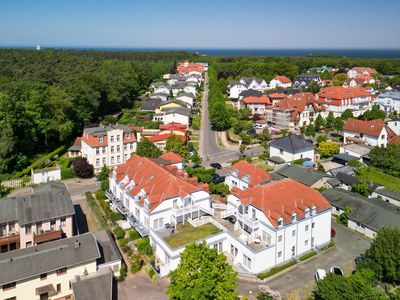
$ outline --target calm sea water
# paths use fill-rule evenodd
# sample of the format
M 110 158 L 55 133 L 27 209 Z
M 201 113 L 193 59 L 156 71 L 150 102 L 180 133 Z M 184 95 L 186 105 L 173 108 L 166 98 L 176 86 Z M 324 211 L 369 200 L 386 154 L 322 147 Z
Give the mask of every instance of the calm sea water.
M 161 51 L 185 51 L 203 54 L 209 56 L 284 56 L 288 57 L 297 56 L 331 56 L 344 57 L 367 58 L 400 58 L 400 49 L 220 49 L 204 48 L 200 49 L 190 48 L 116 48 L 94 47 L 51 47 L 42 46 L 42 49 L 50 48 L 70 50 L 88 50 L 111 51 L 130 51 L 139 52 L 146 51 L 152 52 Z M 21 48 L 33 48 L 31 47 L 18 47 Z M 10 49 L 14 47 L 6 47 Z

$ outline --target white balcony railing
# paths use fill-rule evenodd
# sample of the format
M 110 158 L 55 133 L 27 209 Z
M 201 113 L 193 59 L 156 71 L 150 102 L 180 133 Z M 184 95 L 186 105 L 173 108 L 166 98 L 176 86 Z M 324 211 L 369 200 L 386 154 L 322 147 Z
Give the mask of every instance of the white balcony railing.
M 172 213 L 175 216 L 180 216 L 201 210 L 207 213 L 207 214 L 214 215 L 214 209 L 207 206 L 197 205 L 189 205 L 189 206 L 177 208 L 173 208 Z
M 237 211 L 237 209 L 235 208 L 231 209 L 229 209 L 221 212 L 221 218 L 226 218 L 230 216 L 235 216 Z
M 245 215 L 239 213 L 237 214 L 238 220 L 242 222 L 248 226 L 253 229 L 258 228 L 259 224 L 259 221 L 250 218 Z

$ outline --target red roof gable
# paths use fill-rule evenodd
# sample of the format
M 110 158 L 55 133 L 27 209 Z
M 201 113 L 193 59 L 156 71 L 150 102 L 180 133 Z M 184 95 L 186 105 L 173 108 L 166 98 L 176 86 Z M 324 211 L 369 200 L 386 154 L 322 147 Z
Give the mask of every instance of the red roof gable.
M 249 186 L 251 187 L 256 185 L 264 181 L 271 180 L 272 178 L 270 174 L 266 171 L 251 164 L 246 161 L 239 161 L 231 166 L 230 168 L 230 172 L 237 171 L 240 178 L 244 178 L 242 177 L 247 176 L 249 177 Z
M 355 119 L 347 119 L 344 125 L 344 130 L 354 132 L 366 134 L 372 136 L 378 137 L 381 133 L 384 127 L 385 127 L 385 123 L 381 120 L 375 120 L 367 121 Z
M 186 130 L 188 126 L 184 124 L 172 122 L 171 123 L 165 124 L 160 125 L 160 130 Z
M 256 186 L 252 188 L 244 190 L 232 190 L 231 192 L 241 199 L 242 204 L 247 204 L 252 205 L 264 212 L 265 215 L 269 220 L 273 226 L 277 227 L 279 218 L 282 217 L 285 225 L 292 222 L 292 213 L 296 213 L 298 219 L 304 218 L 306 208 L 310 208 L 310 214 L 312 206 L 315 206 L 318 213 L 332 208 L 328 202 L 319 192 L 292 179 L 285 179 L 266 184 Z
M 152 136 L 146 137 L 152 142 L 156 142 L 165 140 L 172 136 L 175 136 L 181 138 L 185 143 L 186 139 L 186 136 L 182 135 L 175 135 L 171 133 L 167 133 L 163 134 L 159 134 Z
M 184 161 L 184 158 L 177 154 L 173 152 L 168 152 L 166 153 L 161 155 L 160 158 L 164 160 L 168 161 L 172 163 L 179 163 Z
M 243 100 L 242 101 L 247 104 L 267 104 L 265 105 L 271 104 L 271 101 L 268 96 L 264 95 L 260 97 L 250 96 L 243 98 Z
M 372 75 L 379 73 L 373 68 L 367 67 L 354 67 L 351 69 L 355 71 L 359 74 L 363 74 L 361 73 L 367 72 Z
M 273 79 L 280 81 L 282 83 L 290 83 L 292 82 L 288 77 L 284 76 L 277 76 Z

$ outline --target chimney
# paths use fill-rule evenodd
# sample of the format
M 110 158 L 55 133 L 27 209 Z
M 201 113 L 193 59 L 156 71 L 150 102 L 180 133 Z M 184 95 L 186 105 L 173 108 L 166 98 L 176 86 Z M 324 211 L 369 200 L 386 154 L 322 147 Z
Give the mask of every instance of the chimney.
M 74 246 L 75 249 L 80 247 L 80 243 L 77 239 L 76 241 L 75 239 Z

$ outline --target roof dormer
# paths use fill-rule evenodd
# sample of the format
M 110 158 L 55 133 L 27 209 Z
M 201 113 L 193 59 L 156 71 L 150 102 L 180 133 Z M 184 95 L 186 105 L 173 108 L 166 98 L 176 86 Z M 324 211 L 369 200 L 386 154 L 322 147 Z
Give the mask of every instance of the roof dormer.
M 283 225 L 283 220 L 284 222 L 283 217 L 279 217 L 278 221 L 277 225 L 278 223 L 278 227 L 284 226 Z
M 294 211 L 291 215 L 292 222 L 296 222 L 297 220 L 297 215 Z
M 310 216 L 310 210 L 308 207 L 305 209 L 304 216 L 306 218 Z

